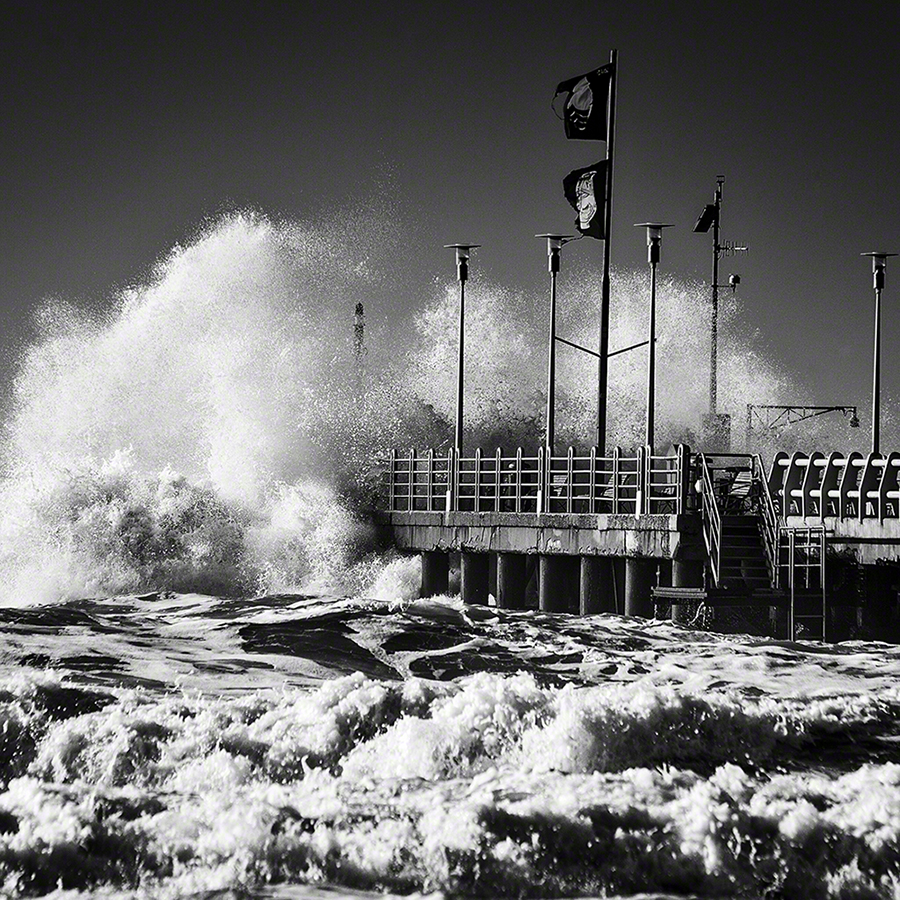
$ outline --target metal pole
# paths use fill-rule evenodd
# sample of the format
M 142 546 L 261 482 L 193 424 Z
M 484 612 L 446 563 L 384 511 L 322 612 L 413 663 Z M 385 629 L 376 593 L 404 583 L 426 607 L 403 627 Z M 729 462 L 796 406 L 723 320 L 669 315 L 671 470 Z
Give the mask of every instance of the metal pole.
M 872 453 L 878 453 L 880 449 L 880 403 L 881 349 L 881 296 L 885 281 L 885 271 L 887 258 L 898 254 L 885 252 L 867 252 L 860 255 L 872 257 L 873 275 L 873 286 L 875 294 L 875 318 L 874 341 L 873 376 L 872 431 Z
M 654 443 L 655 393 L 656 369 L 655 335 L 656 319 L 656 303 L 657 261 L 652 259 L 652 247 L 651 250 L 651 288 L 649 334 L 648 355 L 648 377 L 646 423 L 646 443 L 652 455 Z
M 554 452 L 555 436 L 555 351 L 557 289 L 557 274 L 559 267 L 559 253 L 551 253 L 550 260 L 551 292 L 550 297 L 550 328 L 548 362 L 548 387 L 546 417 L 546 445 L 549 453 L 552 457 Z
M 610 55 L 611 75 L 607 116 L 605 219 L 604 224 L 604 248 L 601 296 L 598 375 L 598 420 L 596 444 L 601 455 L 605 455 L 607 415 L 608 361 L 610 305 L 610 239 L 612 212 L 613 168 L 613 149 L 614 145 L 617 72 L 617 50 L 611 50 Z
M 648 262 L 650 266 L 651 282 L 648 346 L 648 369 L 646 427 L 646 444 L 652 456 L 654 441 L 655 399 L 656 365 L 656 346 L 655 348 L 657 266 L 660 260 L 662 230 L 670 225 L 656 222 L 644 222 L 635 226 L 647 228 Z
M 461 451 L 463 442 L 463 416 L 464 394 L 464 332 L 465 310 L 465 280 L 460 277 L 459 286 L 459 325 L 458 348 L 457 382 L 455 431 L 455 440 L 454 445 L 457 452 Z
M 557 275 L 560 270 L 560 254 L 562 245 L 573 236 L 554 233 L 542 233 L 534 236 L 547 240 L 548 268 L 551 279 L 550 306 L 550 317 L 548 354 L 547 402 L 545 424 L 545 441 L 548 457 L 552 457 L 555 445 L 555 418 L 556 342 L 557 286 Z
M 481 245 L 459 243 L 444 246 L 448 249 L 456 250 L 457 273 L 459 284 L 459 323 L 456 408 L 454 447 L 458 459 L 463 443 L 463 413 L 464 391 L 464 336 L 465 314 L 465 284 L 468 279 L 468 261 L 471 250 Z
M 875 275 L 875 321 L 874 344 L 873 379 L 872 452 L 878 454 L 880 442 L 880 393 L 881 339 L 881 286 L 879 286 L 879 271 L 881 275 L 881 284 L 883 284 L 883 269 L 877 269 Z
M 715 416 L 717 412 L 717 355 L 718 333 L 718 265 L 720 248 L 719 244 L 720 216 L 722 193 L 723 176 L 718 176 L 715 197 L 715 205 L 716 211 L 713 226 L 712 298 L 711 323 L 709 410 L 710 416 Z

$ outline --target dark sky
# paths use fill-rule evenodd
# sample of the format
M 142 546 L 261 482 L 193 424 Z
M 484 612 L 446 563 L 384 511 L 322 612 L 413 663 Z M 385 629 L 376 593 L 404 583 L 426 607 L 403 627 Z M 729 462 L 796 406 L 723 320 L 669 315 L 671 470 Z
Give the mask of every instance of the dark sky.
M 556 82 L 600 65 L 616 47 L 620 59 L 613 264 L 628 268 L 645 265 L 644 237 L 631 224 L 657 217 L 677 225 L 666 232 L 662 267 L 684 278 L 709 278 L 709 241 L 690 232 L 698 212 L 712 197 L 716 173 L 726 173 L 723 236 L 750 244 L 749 257 L 722 266 L 742 273 L 741 308 L 745 323 L 758 324 L 773 355 L 801 374 L 819 403 L 859 403 L 868 410 L 873 308 L 869 263 L 857 254 L 870 249 L 900 250 L 897 46 L 900 6 L 895 3 L 688 2 L 442 3 L 245 2 L 241 3 L 56 3 L 32 0 L 6 7 L 0 40 L 0 104 L 4 134 L 0 211 L 0 308 L 3 314 L 0 375 L 6 382 L 33 308 L 51 294 L 102 306 L 118 285 L 133 283 L 162 255 L 218 211 L 245 206 L 304 220 L 386 189 L 414 223 L 414 241 L 405 251 L 429 275 L 453 277 L 452 261 L 440 245 L 460 239 L 482 242 L 478 263 L 497 282 L 519 287 L 545 276 L 543 251 L 533 233 L 572 227 L 573 215 L 562 196 L 561 179 L 570 169 L 592 162 L 600 146 L 566 141 L 549 105 Z M 889 268 L 885 304 L 885 398 L 900 396 L 900 267 Z M 600 255 L 600 245 L 585 239 L 569 252 Z

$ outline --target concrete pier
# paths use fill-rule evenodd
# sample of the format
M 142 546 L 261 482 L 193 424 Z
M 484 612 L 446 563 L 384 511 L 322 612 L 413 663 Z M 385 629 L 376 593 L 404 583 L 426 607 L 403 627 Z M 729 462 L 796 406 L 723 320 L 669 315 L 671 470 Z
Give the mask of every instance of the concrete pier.
M 463 551 L 460 554 L 460 568 L 461 598 L 463 603 L 488 605 L 490 563 L 488 554 Z
M 497 606 L 506 609 L 524 609 L 526 605 L 527 567 L 527 558 L 526 554 L 508 553 L 499 553 L 497 557 Z
M 422 567 L 421 585 L 419 597 L 429 597 L 441 594 L 447 594 L 449 585 L 449 554 L 444 551 L 436 551 L 428 550 L 421 553 Z
M 656 584 L 657 560 L 650 558 L 629 557 L 625 561 L 625 615 L 636 616 L 652 619 L 654 611 L 651 590 Z

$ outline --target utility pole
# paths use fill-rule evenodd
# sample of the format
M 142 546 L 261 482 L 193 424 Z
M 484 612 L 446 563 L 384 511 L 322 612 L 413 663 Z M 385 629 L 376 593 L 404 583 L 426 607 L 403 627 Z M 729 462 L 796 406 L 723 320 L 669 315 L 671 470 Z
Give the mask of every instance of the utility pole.
M 707 233 L 711 226 L 713 231 L 712 260 L 712 306 L 711 310 L 709 410 L 704 422 L 706 449 L 727 452 L 730 448 L 730 416 L 718 414 L 718 373 L 717 369 L 719 288 L 726 285 L 719 285 L 719 256 L 746 252 L 747 246 L 737 246 L 732 242 L 724 244 L 720 242 L 720 222 L 722 198 L 722 187 L 725 181 L 725 175 L 717 175 L 714 202 L 706 205 L 693 229 L 694 233 Z M 740 275 L 730 275 L 728 284 L 734 292 L 740 281 Z

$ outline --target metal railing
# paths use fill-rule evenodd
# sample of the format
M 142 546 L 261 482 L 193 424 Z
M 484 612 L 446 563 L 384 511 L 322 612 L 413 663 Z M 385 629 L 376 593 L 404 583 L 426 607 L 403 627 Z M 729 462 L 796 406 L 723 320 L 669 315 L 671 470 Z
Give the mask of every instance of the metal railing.
M 775 507 L 760 455 L 754 455 L 753 459 L 754 473 L 754 478 L 761 485 L 759 503 L 759 511 L 764 548 L 772 586 L 776 589 L 780 587 L 780 580 L 779 551 L 781 522 Z
M 699 458 L 702 481 L 702 513 L 703 535 L 714 584 L 718 584 L 720 575 L 721 565 L 722 522 L 713 470 L 709 464 L 706 456 L 701 454 Z
M 822 640 L 826 640 L 827 615 L 825 566 L 826 562 L 826 541 L 824 526 L 801 526 L 782 529 L 779 541 L 779 565 L 786 573 L 790 595 L 789 620 L 789 632 L 793 640 L 801 634 L 798 627 L 802 622 L 804 633 L 816 635 L 815 624 L 819 625 L 818 634 Z M 807 603 L 815 597 L 818 602 L 814 612 L 809 611 L 814 607 L 805 607 L 803 613 L 797 612 L 799 592 L 805 592 Z
M 571 447 L 564 456 L 551 456 L 542 448 L 534 455 L 525 455 L 520 447 L 511 457 L 499 449 L 488 455 L 477 449 L 474 456 L 459 456 L 451 449 L 441 456 L 431 450 L 421 453 L 411 449 L 405 456 L 391 450 L 388 475 L 389 510 L 394 512 L 415 511 L 442 512 L 447 511 L 590 514 L 680 514 L 687 511 L 690 476 L 690 451 L 682 444 L 674 456 L 657 456 L 640 447 L 634 456 L 625 456 L 618 447 L 610 456 L 599 456 L 596 447 L 581 455 Z

